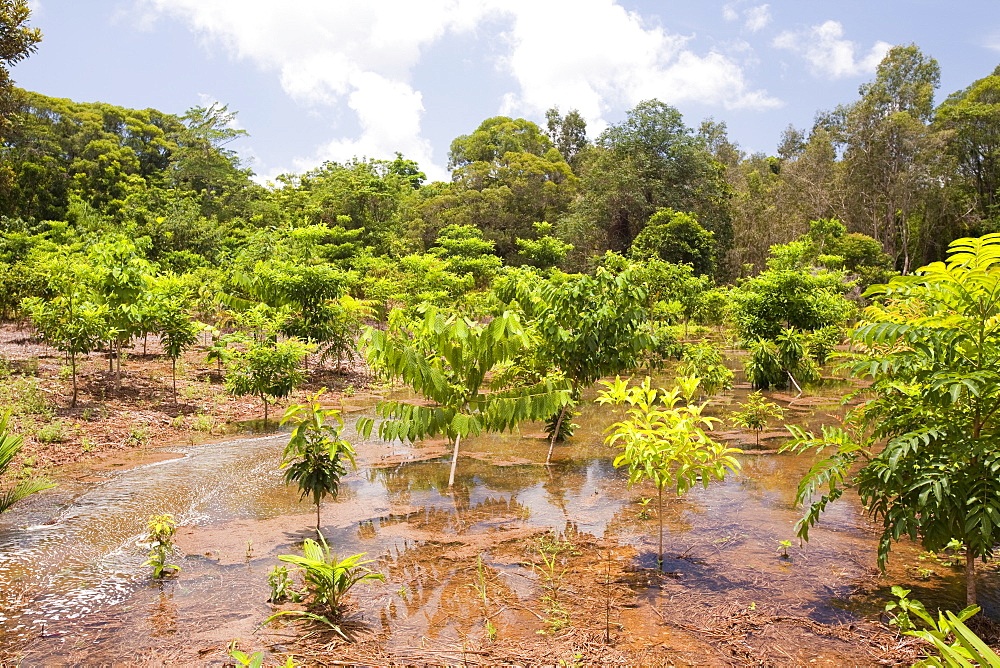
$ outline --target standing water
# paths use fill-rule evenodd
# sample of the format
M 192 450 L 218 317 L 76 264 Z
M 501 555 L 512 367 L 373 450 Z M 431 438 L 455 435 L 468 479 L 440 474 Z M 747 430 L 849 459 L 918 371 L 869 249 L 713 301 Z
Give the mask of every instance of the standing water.
M 0 656 L 26 665 L 128 661 L 219 661 L 231 640 L 253 646 L 255 629 L 275 610 L 268 602 L 267 575 L 280 554 L 298 553 L 303 539 L 315 536 L 312 507 L 283 483 L 279 464 L 287 433 L 204 445 L 166 448 L 177 457 L 137 464 L 133 468 L 62 480 L 56 490 L 30 498 L 0 518 Z M 474 604 L 483 587 L 507 602 L 495 618 L 502 634 L 520 625 L 558 622 L 555 612 L 525 614 L 549 581 L 527 564 L 530 554 L 545 554 L 545 546 L 587 540 L 631 549 L 628 568 L 640 575 L 656 568 L 657 522 L 642 501 L 656 492 L 647 486 L 630 489 L 612 463 L 615 451 L 604 444 L 604 431 L 614 417 L 607 407 L 584 405 L 575 437 L 556 448 L 553 467 L 541 466 L 548 443 L 527 433 L 465 439 L 454 491 L 447 490 L 448 450 L 440 441 L 410 445 L 357 437 L 350 417 L 345 435 L 357 446 L 359 470 L 345 478 L 338 501 L 322 505 L 322 533 L 342 557 L 364 551 L 387 576 L 387 583 L 355 588 L 355 623 L 380 633 L 381 649 L 402 660 L 465 646 L 483 633 L 484 612 Z M 794 538 L 796 485 L 813 460 L 774 453 L 782 438 L 764 433 L 762 454 L 741 454 L 742 473 L 664 504 L 668 577 L 628 581 L 636 602 L 615 610 L 615 624 L 638 646 L 644 641 L 676 650 L 678 657 L 698 664 L 713 648 L 684 631 L 723 611 L 755 611 L 759 605 L 816 625 L 853 624 L 885 602 L 877 597 L 856 595 L 859 590 L 873 591 L 876 539 L 855 497 L 832 505 L 803 549 Z M 149 517 L 168 512 L 177 518 L 180 574 L 163 582 L 151 581 L 143 542 Z M 843 414 L 836 395 L 796 401 L 784 396 L 785 422 L 817 427 Z M 940 567 L 918 591 L 926 601 L 961 608 L 961 577 Z M 913 579 L 914 548 L 894 548 L 893 569 L 878 587 Z M 724 417 L 746 397 L 745 389 L 716 397 L 711 412 Z M 716 434 L 738 447 L 753 448 L 753 435 L 728 432 L 723 424 Z M 836 658 L 842 649 L 820 642 L 812 651 Z M 269 636 L 267 645 L 280 652 L 283 640 Z M 793 541 L 785 558 L 781 541 Z

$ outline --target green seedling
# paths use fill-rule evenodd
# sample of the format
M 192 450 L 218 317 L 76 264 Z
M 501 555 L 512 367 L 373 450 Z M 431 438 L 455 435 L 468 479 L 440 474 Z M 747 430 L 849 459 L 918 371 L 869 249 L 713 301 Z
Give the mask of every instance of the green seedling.
M 176 532 L 176 522 L 171 514 L 166 514 L 151 517 L 148 524 L 149 533 L 147 539 L 150 543 L 149 557 L 143 566 L 151 566 L 153 570 L 152 577 L 158 579 L 166 575 L 174 574 L 180 571 L 180 567 L 167 563 L 168 556 L 174 549 L 172 538 Z

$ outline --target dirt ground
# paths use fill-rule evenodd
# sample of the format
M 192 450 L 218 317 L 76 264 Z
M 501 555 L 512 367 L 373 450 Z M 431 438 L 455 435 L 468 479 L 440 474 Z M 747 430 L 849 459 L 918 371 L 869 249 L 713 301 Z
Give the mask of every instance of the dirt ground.
M 137 341 L 127 350 L 120 379 L 110 370 L 106 351 L 77 356 L 77 404 L 71 408 L 72 380 L 67 357 L 37 339 L 31 328 L 11 323 L 0 324 L 0 410 L 11 410 L 10 429 L 25 438 L 21 454 L 7 475 L 41 474 L 77 461 L 96 468 L 118 465 L 119 455 L 134 448 L 184 442 L 207 442 L 247 430 L 245 423 L 264 419 L 264 407 L 259 398 L 233 396 L 226 392 L 217 365 L 206 361 L 205 340 L 201 340 L 178 360 L 176 402 L 172 390 L 171 363 L 155 337 Z M 288 397 L 269 406 L 269 424 L 276 426 L 286 406 L 301 402 L 324 387 L 328 390 L 319 398 L 324 405 L 337 406 L 367 384 L 367 369 L 358 361 L 345 362 L 338 370 L 332 362 L 317 367 L 311 358 L 307 381 Z M 259 431 L 263 425 L 253 423 L 252 428 Z

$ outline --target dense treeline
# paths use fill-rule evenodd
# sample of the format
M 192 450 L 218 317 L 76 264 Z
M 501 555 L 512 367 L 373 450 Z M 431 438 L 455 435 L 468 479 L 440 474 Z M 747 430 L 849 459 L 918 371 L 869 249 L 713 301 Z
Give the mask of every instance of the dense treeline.
M 150 242 L 144 255 L 165 269 L 185 271 L 246 255 L 253 246 L 317 225 L 323 229 L 324 260 L 345 268 L 368 268 L 374 258 L 397 258 L 438 248 L 438 236 L 451 225 L 475 228 L 505 265 L 536 264 L 539 237 L 551 237 L 572 246 L 558 264 L 568 271 L 588 271 L 607 249 L 628 255 L 642 236 L 642 253 L 654 249 L 665 259 L 695 259 L 677 250 L 696 242 L 683 235 L 711 232 L 710 250 L 699 270 L 725 282 L 763 270 L 770 247 L 807 233 L 810 220 L 838 219 L 852 232 L 875 238 L 901 273 L 941 256 L 952 238 L 995 230 L 1000 167 L 996 157 L 1000 120 L 1000 72 L 983 78 L 933 106 L 940 68 L 913 45 L 893 48 L 855 101 L 819 115 L 813 129 L 785 131 L 775 156 L 746 155 L 728 138 L 725 125 L 709 120 L 690 128 L 676 109 L 656 100 L 641 103 L 590 143 L 580 114 L 549 111 L 546 129 L 524 119 L 493 118 L 451 143 L 451 182 L 428 183 L 416 164 L 400 155 L 393 161 L 358 159 L 344 164 L 329 163 L 304 174 L 282 176 L 274 187 L 258 186 L 230 146 L 244 131 L 230 129 L 234 114 L 224 107 L 194 108 L 180 117 L 153 110 L 133 110 L 100 103 L 78 103 L 20 91 L 15 125 L 3 140 L 0 207 L 6 264 L 16 264 L 39 238 L 113 231 Z M 691 216 L 686 229 L 649 232 L 651 219 L 666 208 Z

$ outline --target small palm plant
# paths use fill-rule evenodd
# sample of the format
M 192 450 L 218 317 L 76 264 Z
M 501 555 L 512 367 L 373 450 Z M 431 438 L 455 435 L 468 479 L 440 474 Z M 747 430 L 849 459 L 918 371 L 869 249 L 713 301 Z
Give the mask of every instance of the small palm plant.
M 293 610 L 283 611 L 271 616 L 266 623 L 280 616 L 288 614 L 295 615 L 325 624 L 347 640 L 346 636 L 337 622 L 343 617 L 345 598 L 352 588 L 360 582 L 385 581 L 384 575 L 370 570 L 365 566 L 375 560 L 364 560 L 365 553 L 357 554 L 341 560 L 333 553 L 321 533 L 319 542 L 306 538 L 303 547 L 304 556 L 292 555 L 280 555 L 279 560 L 295 565 L 303 573 L 306 589 L 305 594 L 311 597 L 309 604 L 311 612 Z
M 13 487 L 6 489 L 0 489 L 0 513 L 4 512 L 19 501 L 32 494 L 54 487 L 54 483 L 43 477 L 26 477 L 15 483 Z M 8 426 L 10 410 L 0 418 L 0 477 L 4 474 L 23 446 L 23 437 L 9 433 Z
M 755 391 L 748 395 L 747 400 L 742 406 L 742 410 L 731 414 L 730 419 L 736 426 L 755 431 L 755 444 L 759 447 L 759 435 L 767 426 L 769 419 L 780 419 L 783 414 L 782 409 L 775 403 L 766 401 L 761 392 Z
M 355 452 L 350 443 L 339 437 L 344 424 L 339 411 L 334 409 L 326 410 L 321 408 L 317 398 L 325 391 L 325 387 L 309 399 L 306 405 L 293 405 L 286 410 L 281 424 L 294 420 L 296 427 L 285 450 L 282 468 L 286 468 L 285 484 L 298 483 L 302 498 L 311 495 L 316 506 L 316 530 L 320 534 L 320 504 L 327 494 L 336 500 L 340 487 L 340 480 L 348 472 L 347 463 L 356 468 Z M 337 424 L 327 424 L 327 419 L 332 417 Z

